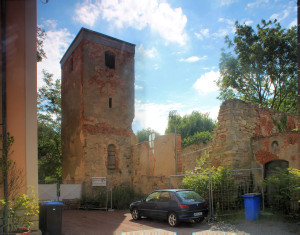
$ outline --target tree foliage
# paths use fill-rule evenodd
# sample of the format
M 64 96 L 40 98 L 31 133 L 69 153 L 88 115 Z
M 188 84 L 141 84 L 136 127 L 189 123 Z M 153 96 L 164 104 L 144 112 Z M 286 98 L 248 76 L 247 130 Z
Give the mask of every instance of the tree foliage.
M 259 23 L 255 30 L 250 26 L 236 22 L 235 25 L 236 29 L 233 41 L 226 37 L 225 42 L 228 47 L 228 51 L 222 50 L 220 62 L 219 66 L 220 70 L 220 77 L 217 84 L 220 89 L 219 99 L 224 100 L 236 98 L 249 102 L 261 105 L 265 107 L 288 112 L 297 113 L 297 35 L 296 26 L 289 29 L 284 29 L 276 20 L 267 22 L 263 19 L 260 26 Z
M 139 143 L 146 141 L 149 141 L 149 135 L 153 133 L 154 133 L 156 137 L 159 136 L 159 133 L 150 128 L 146 128 L 148 129 L 143 129 L 137 132 L 137 136 Z
M 55 179 L 57 180 L 61 178 L 61 160 L 62 156 L 61 149 L 61 85 L 58 79 L 54 81 L 53 74 L 43 71 L 44 76 L 43 79 L 45 85 L 38 89 L 38 140 L 39 180 L 46 180 Z
M 182 145 L 185 147 L 192 144 L 201 143 L 201 142 L 205 143 L 212 139 L 211 133 L 216 126 L 216 122 L 210 118 L 208 113 L 203 114 L 197 111 L 193 111 L 192 114 L 181 117 L 176 111 L 170 111 L 169 113 L 168 126 L 165 132 L 167 134 L 171 133 L 175 133 L 175 126 L 176 128 L 176 133 L 181 134 L 182 140 Z
M 264 181 L 264 184 L 270 188 L 272 192 L 267 196 L 269 196 L 268 201 L 270 205 L 273 209 L 282 211 L 286 212 L 290 212 L 291 201 L 298 202 L 300 202 L 300 170 L 293 168 L 282 169 L 280 168 L 276 168 L 271 176 L 267 177 Z
M 38 26 L 37 27 L 37 62 L 41 62 L 43 58 L 47 58 L 46 55 L 45 51 L 43 49 L 44 42 L 46 35 L 45 31 Z
M 185 172 L 186 175 L 182 181 L 182 184 L 184 188 L 192 189 L 198 193 L 208 201 L 209 199 L 209 181 L 211 176 L 211 182 L 213 189 L 214 194 L 213 196 L 214 200 L 218 201 L 218 203 L 228 204 L 228 200 L 234 200 L 236 196 L 236 191 L 231 189 L 234 187 L 234 178 L 231 172 L 227 169 L 220 166 L 218 167 L 205 167 L 205 161 L 209 158 L 209 154 L 205 152 L 205 153 L 197 162 L 197 167 L 191 171 Z M 223 198 L 219 193 L 225 185 L 229 186 L 227 188 L 231 188 L 229 197 Z

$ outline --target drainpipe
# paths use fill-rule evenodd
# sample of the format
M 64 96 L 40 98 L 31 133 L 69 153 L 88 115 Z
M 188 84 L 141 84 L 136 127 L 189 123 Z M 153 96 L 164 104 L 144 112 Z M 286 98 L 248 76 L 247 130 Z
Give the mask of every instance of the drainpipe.
M 6 109 L 6 0 L 2 0 L 1 3 L 1 42 L 2 56 L 1 54 L 2 60 L 2 125 L 2 136 L 3 140 L 2 142 L 3 146 L 2 154 L 3 160 L 2 158 L 3 170 L 3 176 L 4 198 L 6 202 L 8 201 L 8 181 L 7 176 L 8 178 L 7 165 L 7 142 Z M 8 210 L 8 206 L 7 203 L 4 206 L 3 215 L 3 219 L 4 223 L 3 232 L 7 233 Z

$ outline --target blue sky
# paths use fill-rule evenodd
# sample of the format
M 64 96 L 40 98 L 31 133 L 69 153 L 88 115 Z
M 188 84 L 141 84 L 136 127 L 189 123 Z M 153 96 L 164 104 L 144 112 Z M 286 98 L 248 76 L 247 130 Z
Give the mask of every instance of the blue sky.
M 83 27 L 129 42 L 136 45 L 135 64 L 135 118 L 133 124 L 133 132 L 149 127 L 163 135 L 166 128 L 169 111 L 176 110 L 181 115 L 190 114 L 194 109 L 203 113 L 210 113 L 210 117 L 216 120 L 221 101 L 217 100 L 218 89 L 214 82 L 219 77 L 218 66 L 221 52 L 221 48 L 225 48 L 224 38 L 227 34 L 232 39 L 234 35 L 234 22 L 244 23 L 255 28 L 262 19 L 269 20 L 277 19 L 283 27 L 288 28 L 296 25 L 297 17 L 296 0 L 140 0 L 49 0 L 48 4 L 43 4 L 44 0 L 37 0 L 37 8 L 38 24 L 48 33 L 43 46 L 48 56 L 38 66 L 38 87 L 42 85 L 42 68 L 53 74 L 55 78 L 61 78 L 61 74 L 59 61 L 78 32 Z

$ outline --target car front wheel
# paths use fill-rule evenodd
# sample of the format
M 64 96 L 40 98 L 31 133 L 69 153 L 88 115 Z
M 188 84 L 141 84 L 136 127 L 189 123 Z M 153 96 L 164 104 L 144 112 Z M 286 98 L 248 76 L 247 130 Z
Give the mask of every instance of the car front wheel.
M 168 216 L 168 222 L 171 227 L 174 227 L 178 225 L 179 223 L 179 221 L 176 214 L 173 212 L 171 212 Z
M 131 213 L 133 219 L 135 220 L 139 220 L 141 217 L 139 212 L 137 208 L 134 208 Z

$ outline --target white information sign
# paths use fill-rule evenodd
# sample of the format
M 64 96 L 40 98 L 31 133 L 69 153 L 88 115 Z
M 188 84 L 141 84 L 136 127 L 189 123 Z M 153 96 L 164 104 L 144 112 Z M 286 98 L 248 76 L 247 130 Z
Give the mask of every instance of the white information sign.
M 92 186 L 106 186 L 106 177 L 92 177 Z

